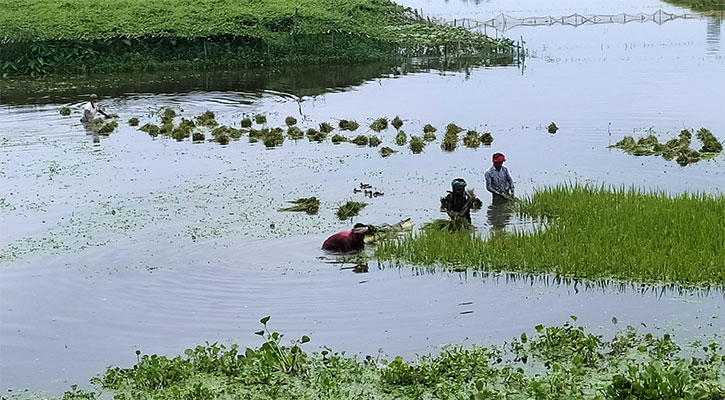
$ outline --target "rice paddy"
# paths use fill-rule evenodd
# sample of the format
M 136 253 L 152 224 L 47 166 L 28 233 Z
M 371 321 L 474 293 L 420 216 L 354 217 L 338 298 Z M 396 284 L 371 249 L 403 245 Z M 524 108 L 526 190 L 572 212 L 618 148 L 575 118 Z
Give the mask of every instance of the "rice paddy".
M 377 258 L 419 265 L 442 265 L 457 269 L 471 268 L 497 272 L 505 271 L 529 274 L 551 274 L 571 278 L 595 280 L 616 280 L 689 286 L 725 287 L 725 218 L 725 195 L 689 194 L 670 196 L 660 192 L 643 192 L 633 189 L 580 186 L 559 186 L 539 190 L 531 197 L 514 204 L 514 211 L 541 220 L 541 225 L 533 232 L 495 233 L 486 239 L 464 232 L 444 233 L 428 230 L 406 237 L 380 243 L 376 251 Z
M 367 203 L 355 201 L 350 200 L 343 204 L 339 205 L 336 214 L 340 220 L 347 220 L 352 218 L 358 215 L 362 209 L 366 207 Z
M 696 135 L 697 139 L 701 141 L 702 145 L 699 151 L 691 148 L 692 140 L 692 131 L 686 129 L 682 130 L 677 138 L 673 138 L 664 143 L 660 143 L 654 131 L 650 130 L 649 135 L 636 140 L 630 136 L 626 136 L 618 142 L 609 147 L 623 149 L 626 153 L 638 156 L 661 156 L 666 160 L 670 160 L 675 159 L 678 164 L 682 166 L 697 162 L 703 159 L 711 158 L 722 152 L 722 144 L 707 128 L 700 128 Z

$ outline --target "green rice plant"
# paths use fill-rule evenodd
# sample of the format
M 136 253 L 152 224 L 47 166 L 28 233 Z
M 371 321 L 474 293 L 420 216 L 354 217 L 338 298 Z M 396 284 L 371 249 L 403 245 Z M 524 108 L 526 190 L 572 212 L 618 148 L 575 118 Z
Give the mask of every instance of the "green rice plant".
M 147 133 L 151 136 L 156 138 L 159 134 L 160 129 L 157 125 L 149 123 L 148 123 L 140 127 L 139 130 L 143 131 Z
M 287 137 L 291 139 L 292 140 L 299 140 L 303 139 L 305 135 L 303 131 L 299 128 L 295 126 L 289 126 L 287 133 Z
M 481 140 L 479 135 L 477 131 L 473 130 L 469 130 L 463 138 L 463 143 L 466 147 L 473 148 L 477 148 L 481 145 Z
M 430 124 L 426 124 L 423 128 L 424 135 L 425 134 L 431 133 L 434 134 L 437 130 L 437 128 Z
M 289 116 L 285 118 L 285 124 L 288 126 L 292 126 L 297 124 L 297 120 L 295 117 Z
M 432 231 L 457 232 L 462 231 L 471 233 L 476 229 L 466 220 L 461 218 L 457 218 L 453 220 L 449 219 L 437 219 L 431 222 L 425 224 L 421 227 L 425 231 Z
M 366 207 L 368 203 L 353 201 L 347 201 L 346 203 L 339 205 L 337 209 L 336 214 L 340 220 L 346 220 L 358 215 L 362 209 Z
M 268 130 L 268 132 L 262 139 L 264 145 L 268 148 L 279 146 L 283 144 L 285 138 L 283 132 L 282 128 L 273 128 L 275 129 Z
M 557 125 L 553 122 L 552 122 L 548 125 L 547 129 L 550 134 L 555 134 L 558 130 L 559 129 Z
M 203 142 L 206 138 L 203 132 L 194 132 L 192 135 L 192 140 L 195 142 Z
M 318 213 L 320 201 L 315 197 L 311 197 L 309 198 L 301 198 L 291 201 L 287 202 L 294 205 L 292 206 L 278 209 L 278 211 L 283 212 L 305 212 L 308 214 L 313 215 Z
M 397 130 L 399 130 L 403 125 L 404 124 L 402 120 L 397 116 L 395 116 L 395 118 L 391 121 L 391 125 Z
M 644 192 L 634 189 L 596 187 L 575 185 L 540 189 L 533 196 L 512 204 L 516 212 L 543 221 L 533 232 L 498 233 L 485 240 L 477 236 L 464 236 L 423 231 L 416 235 L 377 244 L 376 257 L 385 260 L 396 260 L 417 265 L 437 264 L 495 271 L 502 270 L 527 274 L 554 274 L 566 277 L 599 280 L 611 279 L 647 283 L 674 283 L 685 286 L 725 286 L 725 269 L 721 268 L 725 255 L 725 219 L 721 218 L 725 205 L 725 195 L 688 194 L 670 196 L 662 192 Z
M 380 132 L 388 128 L 388 123 L 387 119 L 383 118 L 378 118 L 369 126 L 372 130 L 376 132 Z
M 328 134 L 332 132 L 334 128 L 333 127 L 332 125 L 326 122 L 323 122 L 319 124 L 319 131 L 323 133 Z
M 327 133 L 322 131 L 315 130 L 314 128 L 309 128 L 306 133 L 306 135 L 309 141 L 321 142 L 325 140 L 327 137 Z
M 249 131 L 249 142 L 251 143 L 255 143 L 261 140 L 270 133 L 268 128 L 264 128 L 260 130 L 259 130 L 252 128 Z
M 115 130 L 116 130 L 118 126 L 118 122 L 115 120 L 113 120 L 106 123 L 105 123 L 99 128 L 97 132 L 99 135 L 103 135 L 107 136 Z
M 350 141 L 350 142 L 357 145 L 361 146 L 365 146 L 368 145 L 368 137 L 364 135 L 359 135 Z
M 262 124 L 266 124 L 267 120 L 267 119 L 266 115 L 260 114 L 258 114 L 254 116 L 254 118 L 256 123 L 261 125 Z
M 130 126 L 134 126 L 134 127 L 139 125 L 139 119 L 135 117 L 128 119 L 128 123 Z
M 170 108 L 166 108 L 162 114 L 161 117 L 162 126 L 164 124 L 173 124 L 173 119 L 177 116 L 176 111 Z
M 395 153 L 397 153 L 397 150 L 395 150 L 389 147 L 382 147 L 379 152 L 380 152 L 380 155 L 385 158 Z
M 425 132 L 423 136 L 423 140 L 427 142 L 431 142 L 436 140 L 437 139 L 435 133 L 431 132 Z
M 352 120 L 346 120 L 344 119 L 339 121 L 339 127 L 341 130 L 354 131 L 358 129 L 359 125 L 356 121 Z
M 215 114 L 211 111 L 208 110 L 196 117 L 196 124 L 203 126 L 210 127 L 214 127 L 218 125 L 218 123 L 215 118 Z
M 699 152 L 704 153 L 718 153 L 722 152 L 723 148 L 722 143 L 717 140 L 712 133 L 712 132 L 705 128 L 700 128 L 697 133 L 697 138 L 703 145 Z
M 242 119 L 241 123 L 241 127 L 244 128 L 251 128 L 253 123 L 251 119 L 252 118 L 246 117 Z
M 175 127 L 174 127 L 173 123 L 169 122 L 165 123 L 162 123 L 159 128 L 159 134 L 163 135 L 164 136 L 171 136 L 173 132 Z
M 492 134 L 489 132 L 483 132 L 485 133 L 481 134 L 480 139 L 481 143 L 486 146 L 490 146 L 494 140 Z
M 341 143 L 344 142 L 348 142 L 350 141 L 349 138 L 339 134 L 334 134 L 331 139 L 332 143 L 336 145 Z
M 68 107 L 64 107 L 66 106 L 62 107 L 61 107 L 59 111 L 60 115 L 65 116 L 69 116 L 71 113 L 71 109 Z
M 446 127 L 446 135 L 452 134 L 457 136 L 460 132 L 464 131 L 465 129 L 460 127 L 453 123 L 449 123 Z
M 458 137 L 457 133 L 454 133 L 454 130 L 449 130 L 444 136 L 444 138 L 441 144 L 441 148 L 445 151 L 450 152 L 454 151 L 458 145 Z
M 679 165 L 684 166 L 716 155 L 720 151 L 708 151 L 718 149 L 722 150 L 722 146 L 712 134 L 711 132 L 702 127 L 698 132 L 697 137 L 704 144 L 699 152 L 690 148 L 692 136 L 692 132 L 686 129 L 682 130 L 677 138 L 670 139 L 665 144 L 659 143 L 657 137 L 652 134 L 641 138 L 636 141 L 630 136 L 626 136 L 614 145 L 608 146 L 611 148 L 619 148 L 630 154 L 637 156 L 649 156 L 654 155 L 661 156 L 667 160 L 675 159 Z
M 416 136 L 411 136 L 411 139 L 409 145 L 410 149 L 413 153 L 414 154 L 420 154 L 423 150 L 425 146 L 425 143 L 420 137 Z
M 407 136 L 405 132 L 401 130 L 399 130 L 395 138 L 396 145 L 401 146 L 402 146 L 406 145 L 407 141 Z
M 372 135 L 368 137 L 368 145 L 371 147 L 376 147 L 380 145 L 382 143 L 381 139 L 374 135 Z

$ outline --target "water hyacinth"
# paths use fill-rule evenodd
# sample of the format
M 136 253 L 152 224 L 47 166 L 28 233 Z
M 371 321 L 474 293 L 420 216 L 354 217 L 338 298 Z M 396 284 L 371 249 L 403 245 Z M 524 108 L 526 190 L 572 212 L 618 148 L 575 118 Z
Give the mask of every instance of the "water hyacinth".
M 339 121 L 339 127 L 341 130 L 354 131 L 358 129 L 359 125 L 356 121 L 352 120 L 346 120 L 344 119 Z
M 376 132 L 380 132 L 388 128 L 388 123 L 387 119 L 383 118 L 378 118 L 371 124 L 370 125 L 370 129 L 371 129 Z

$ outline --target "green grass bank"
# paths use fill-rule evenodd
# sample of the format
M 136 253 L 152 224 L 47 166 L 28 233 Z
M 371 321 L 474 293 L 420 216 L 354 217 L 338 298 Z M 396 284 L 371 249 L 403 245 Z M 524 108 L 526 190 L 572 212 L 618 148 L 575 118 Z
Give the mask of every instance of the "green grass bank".
M 704 12 L 710 12 L 725 11 L 725 1 L 721 0 L 663 0 L 666 2 L 675 5 L 689 8 L 695 11 Z M 715 15 L 719 15 L 719 13 Z
M 458 28 L 435 25 L 418 18 L 410 11 L 388 0 L 314 0 L 299 2 L 280 0 L 252 0 L 242 1 L 220 0 L 173 0 L 162 2 L 147 0 L 81 0 L 74 2 L 62 0 L 6 0 L 0 8 L 0 47 L 3 75 L 41 75 L 53 73 L 105 72 L 165 69 L 229 69 L 249 65 L 355 62 L 385 60 L 411 56 L 442 56 L 451 55 L 480 57 L 484 64 L 512 63 L 514 55 L 512 43 L 509 39 L 493 39 Z
M 560 186 L 541 190 L 514 205 L 516 212 L 545 221 L 533 232 L 495 233 L 485 239 L 464 231 L 453 232 L 426 230 L 380 243 L 376 250 L 376 258 L 414 265 L 440 265 L 458 269 L 472 268 L 495 272 L 503 271 L 526 274 L 553 274 L 564 277 L 597 280 L 615 280 L 646 283 L 677 284 L 685 286 L 725 287 L 725 195 L 688 194 L 672 196 L 659 192 L 644 192 L 633 189 L 613 189 L 585 186 Z
M 319 353 L 309 353 L 302 349 L 311 338 L 305 336 L 289 345 L 282 345 L 282 335 L 267 329 L 268 317 L 263 318 L 265 328 L 257 333 L 265 340 L 259 348 L 242 350 L 236 345 L 205 344 L 186 350 L 184 355 L 172 358 L 161 355 L 139 355 L 137 364 L 129 368 L 112 367 L 92 381 L 98 391 L 73 389 L 65 393 L 63 400 L 98 399 L 100 391 L 107 391 L 102 398 L 122 400 L 173 399 L 213 400 L 218 399 L 330 400 L 377 399 L 551 400 L 555 399 L 588 400 L 716 400 L 725 397 L 725 358 L 720 344 L 714 341 L 696 343 L 681 348 L 668 333 L 658 337 L 640 333 L 633 327 L 622 327 L 610 341 L 576 324 L 576 316 L 570 321 L 560 326 L 536 326 L 529 336 L 525 332 L 502 347 L 446 346 L 436 356 L 423 356 L 407 361 L 399 356 L 387 361 L 380 354 L 359 359 L 326 348 Z

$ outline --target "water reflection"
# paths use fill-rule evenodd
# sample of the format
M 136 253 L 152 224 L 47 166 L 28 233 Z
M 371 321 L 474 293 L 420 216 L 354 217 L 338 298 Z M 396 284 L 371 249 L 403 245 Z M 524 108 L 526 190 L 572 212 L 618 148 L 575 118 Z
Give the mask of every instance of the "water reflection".
M 719 53 L 720 49 L 721 31 L 721 27 L 723 20 L 719 18 L 709 18 L 707 23 L 706 38 L 706 44 L 707 48 L 706 51 L 710 54 L 714 54 Z
M 512 212 L 507 199 L 494 195 L 491 203 L 488 207 L 487 214 L 487 220 L 492 232 L 501 231 L 505 229 L 511 218 Z

